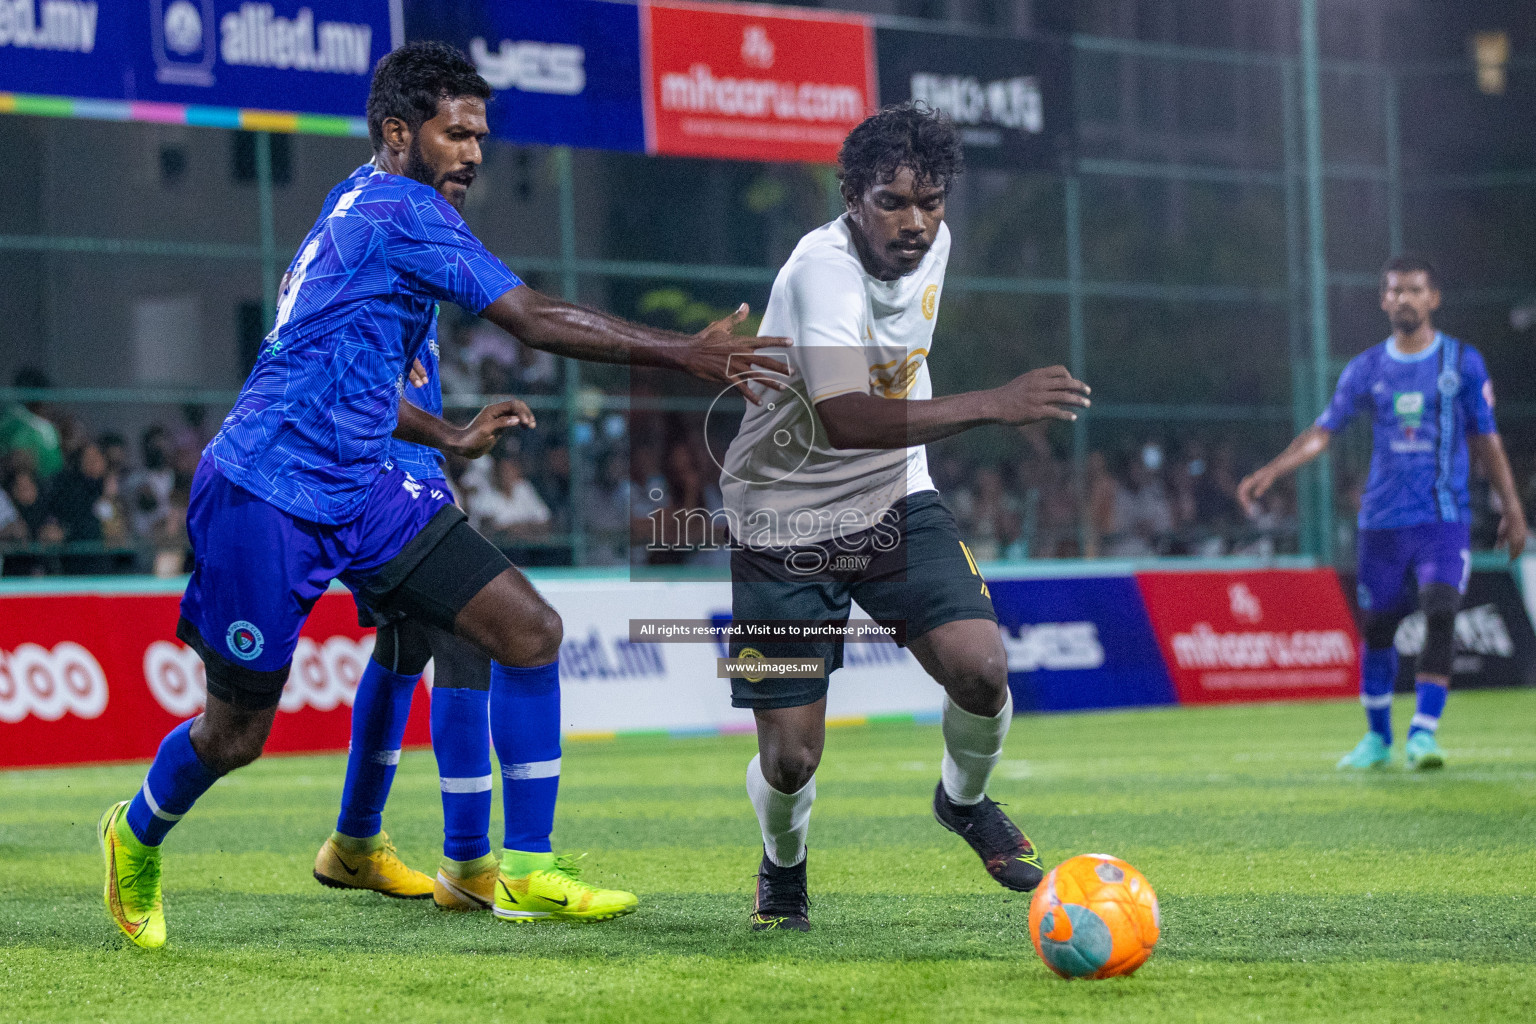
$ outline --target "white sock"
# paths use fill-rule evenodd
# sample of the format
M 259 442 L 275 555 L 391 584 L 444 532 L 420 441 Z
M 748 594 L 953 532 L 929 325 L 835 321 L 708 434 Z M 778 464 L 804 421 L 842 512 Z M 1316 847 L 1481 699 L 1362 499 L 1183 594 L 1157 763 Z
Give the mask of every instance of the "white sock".
M 963 806 L 975 805 L 982 799 L 990 776 L 1000 757 L 1012 717 L 1013 703 L 1010 691 L 1002 709 L 994 716 L 983 716 L 968 712 L 956 705 L 946 694 L 942 715 L 942 731 L 945 743 L 945 751 L 941 767 L 942 785 L 951 802 Z
M 762 774 L 759 755 L 753 757 L 747 768 L 746 783 L 748 794 L 759 820 L 765 851 L 769 859 L 778 867 L 791 867 L 802 862 L 806 855 L 806 841 L 811 809 L 815 796 L 814 776 L 797 793 L 787 794 L 773 788 Z

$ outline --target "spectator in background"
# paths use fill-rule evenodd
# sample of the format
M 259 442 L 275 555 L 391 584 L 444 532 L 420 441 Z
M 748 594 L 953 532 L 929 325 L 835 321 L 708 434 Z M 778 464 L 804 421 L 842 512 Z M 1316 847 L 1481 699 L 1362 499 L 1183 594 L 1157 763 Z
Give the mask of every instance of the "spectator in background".
M 717 481 L 701 469 L 711 461 L 686 440 L 676 439 L 667 447 L 659 484 L 652 475 L 645 499 L 660 508 L 649 509 L 651 515 L 660 517 L 661 548 L 645 552 L 645 561 L 653 565 L 704 565 L 729 563 L 729 536 L 723 520 L 714 514 L 724 506 Z M 653 524 L 644 523 L 642 543 L 649 544 L 652 538 Z M 663 496 L 657 501 L 651 502 L 651 495 L 658 492 Z
M 1114 537 L 1107 552 L 1114 557 L 1143 557 L 1156 554 L 1166 537 L 1174 528 L 1173 508 L 1162 475 L 1164 458 L 1162 445 L 1154 441 L 1148 441 L 1126 461 L 1124 479 L 1116 491 L 1114 506 Z
M 60 440 L 60 445 L 66 468 L 72 457 L 81 451 L 90 441 L 89 430 L 81 417 L 71 412 L 55 412 L 55 420 Z
M 1101 451 L 1089 453 L 1086 464 L 1086 486 L 1088 506 L 1089 530 L 1087 557 L 1092 558 L 1105 554 L 1106 543 L 1116 529 L 1116 500 L 1120 487 L 1109 467 L 1108 460 Z
M 43 402 L 13 403 L 0 414 L 0 458 L 18 450 L 30 453 L 30 471 L 35 473 L 38 482 L 49 480 L 63 469 L 64 459 L 59 432 L 53 423 L 46 417 Z M 48 377 L 41 371 L 31 366 L 17 370 L 12 383 L 17 388 L 47 388 L 51 386 Z M 13 463 L 13 468 L 24 468 Z
M 467 511 L 475 527 L 494 541 L 514 544 L 518 542 L 541 538 L 547 534 L 551 518 L 550 509 L 524 475 L 517 454 L 505 450 L 495 458 L 489 486 L 475 490 L 469 495 Z
M 0 490 L 0 543 L 20 541 L 25 541 L 27 537 L 27 528 L 6 490 Z
M 115 536 L 121 537 L 126 531 L 120 519 L 115 501 L 117 486 L 115 478 L 109 476 L 106 460 L 97 444 L 88 441 L 69 456 L 65 469 L 54 482 L 47 504 L 51 517 L 63 531 L 63 541 L 74 544 L 85 543 L 103 544 Z M 75 552 L 62 556 L 63 571 L 68 574 L 99 574 L 112 571 L 112 559 L 98 552 Z
M 975 559 L 989 561 L 998 559 L 1004 550 L 1018 538 L 1021 522 L 1019 501 L 1005 488 L 1000 472 L 994 467 L 986 466 L 976 471 L 974 487 L 965 487 L 954 493 L 954 513 Z
M 179 464 L 184 462 L 194 470 L 211 436 L 206 428 L 206 408 L 200 404 L 188 403 L 181 406 L 181 422 L 174 430 L 169 438 L 174 463 Z
M 29 468 L 10 473 L 5 483 L 5 490 L 10 505 L 15 510 L 16 520 L 7 531 L 9 541 L 24 544 L 49 544 L 61 542 L 64 534 L 56 522 L 51 520 L 36 477 Z M 41 575 L 55 568 L 56 560 L 49 556 L 30 554 L 8 556 L 4 559 L 3 574 L 7 576 Z
M 164 427 L 157 424 L 145 429 L 140 439 L 142 467 L 128 474 L 123 484 L 123 493 L 129 514 L 133 536 L 142 539 L 151 539 L 170 510 L 169 501 L 175 482 L 175 473 L 170 464 L 167 434 Z
M 158 577 L 172 577 L 191 570 L 191 550 L 186 528 L 187 511 L 190 498 L 190 481 L 178 481 L 169 493 L 164 515 L 156 521 L 148 537 L 155 547 L 151 571 Z
M 563 442 L 545 449 L 538 473 L 534 475 L 534 490 L 543 498 L 550 509 L 552 530 L 562 533 L 569 532 L 570 525 L 571 479 L 570 449 Z
M 1170 477 L 1175 523 L 1182 537 L 1175 553 L 1194 554 L 1207 557 L 1220 556 L 1226 549 L 1229 535 L 1241 522 L 1234 495 L 1222 492 L 1203 441 L 1192 438 L 1184 443 L 1179 461 L 1171 468 Z
M 609 565 L 623 564 L 633 531 L 631 516 L 631 485 L 624 459 L 618 452 L 611 452 L 602 458 L 585 507 L 586 516 L 585 523 L 589 535 L 588 560 L 591 564 Z
M 125 441 L 121 434 L 111 431 L 100 434 L 97 443 L 106 461 L 108 474 L 116 476 L 120 483 L 128 474 L 128 455 Z

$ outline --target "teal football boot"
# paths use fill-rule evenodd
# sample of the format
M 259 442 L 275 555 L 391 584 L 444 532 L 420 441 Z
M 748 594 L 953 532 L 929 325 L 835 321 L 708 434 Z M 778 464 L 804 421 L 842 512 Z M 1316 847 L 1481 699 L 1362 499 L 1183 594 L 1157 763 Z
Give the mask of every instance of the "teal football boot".
M 1405 750 L 1407 764 L 1410 769 L 1421 770 L 1439 769 L 1444 766 L 1444 755 L 1436 740 L 1434 732 L 1420 730 L 1411 734 L 1406 741 Z
M 1366 733 L 1353 750 L 1339 760 L 1336 767 L 1341 770 L 1363 770 L 1384 767 L 1389 763 L 1391 748 L 1377 732 L 1371 731 Z

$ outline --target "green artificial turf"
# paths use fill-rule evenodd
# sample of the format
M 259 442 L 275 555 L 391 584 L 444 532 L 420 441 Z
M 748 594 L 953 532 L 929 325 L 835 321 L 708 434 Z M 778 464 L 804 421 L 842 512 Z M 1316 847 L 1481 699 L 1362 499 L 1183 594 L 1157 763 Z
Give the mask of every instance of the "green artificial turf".
M 641 893 L 639 913 L 602 925 L 508 925 L 366 894 L 324 890 L 309 877 L 314 850 L 332 827 L 342 774 L 341 757 L 273 757 L 218 783 L 168 840 L 164 875 L 171 943 L 157 953 L 128 948 L 104 913 L 93 827 L 103 807 L 139 786 L 143 765 L 0 773 L 0 1021 L 666 1021 L 1118 1021 L 1536 1021 L 1536 1007 L 1536 690 L 1454 694 L 1441 735 L 1449 766 L 1439 773 L 1337 774 L 1332 763 L 1362 731 L 1359 707 L 1339 702 L 1018 718 L 991 791 L 1039 843 L 1048 865 L 1077 852 L 1112 852 L 1141 867 L 1161 896 L 1165 934 L 1152 960 L 1132 979 L 1063 983 L 1037 962 L 1026 933 L 1027 898 L 996 888 L 967 847 L 932 822 L 928 807 L 941 753 L 937 727 L 884 725 L 830 732 L 810 839 L 813 933 L 752 934 L 746 922 L 759 847 L 742 780 L 751 738 L 621 740 L 567 745 L 556 847 L 590 852 L 586 877 Z M 431 869 L 441 817 L 431 754 L 412 751 L 403 759 L 386 822 L 407 861 Z

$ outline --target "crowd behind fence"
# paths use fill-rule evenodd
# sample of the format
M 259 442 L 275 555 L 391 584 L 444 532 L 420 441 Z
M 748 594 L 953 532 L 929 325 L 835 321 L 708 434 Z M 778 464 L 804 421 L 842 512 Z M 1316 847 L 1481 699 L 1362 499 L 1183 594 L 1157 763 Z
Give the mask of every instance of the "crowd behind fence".
M 1536 176 L 1523 134 L 1497 131 L 1490 104 L 1527 105 L 1536 59 L 1512 56 L 1509 97 L 1480 96 L 1464 59 L 1393 67 L 1357 56 L 1312 67 L 1292 54 L 1079 35 L 1074 37 L 1077 154 L 1052 174 L 977 169 L 961 180 L 950 211 L 957 238 L 933 369 L 937 392 L 998 384 L 1007 370 L 1060 361 L 1095 387 L 1095 410 L 1069 429 L 982 432 L 929 447 L 933 475 L 981 559 L 1309 553 L 1347 565 L 1369 446 L 1358 424 L 1323 462 L 1280 486 L 1252 512 L 1236 507 L 1235 485 L 1318 413 L 1344 356 L 1384 336 L 1373 267 L 1404 245 L 1452 255 L 1445 322 L 1488 356 L 1517 478 L 1532 480 L 1536 419 L 1525 350 L 1536 269 L 1520 240 Z M 17 284 L 1 301 L 36 296 L 39 361 L 80 389 L 21 374 L 0 389 L 0 553 L 4 574 L 185 571 L 187 489 L 198 454 L 232 400 L 237 363 L 249 366 L 270 318 L 280 272 L 325 188 L 367 156 L 356 140 L 0 116 L 0 145 L 38 155 L 39 203 L 0 209 L 0 275 Z M 837 210 L 836 182 L 828 168 L 668 159 L 494 142 L 467 214 L 474 229 L 528 281 L 551 293 L 683 331 L 745 298 L 760 309 L 777 266 L 799 235 Z M 485 398 L 513 393 L 535 405 L 541 429 L 511 439 L 488 461 L 450 466 L 456 492 L 473 519 L 524 564 L 618 565 L 662 558 L 643 549 L 648 520 L 720 501 L 711 441 L 686 418 L 699 398 L 681 384 L 671 412 L 641 415 L 621 375 L 532 352 L 499 332 L 451 324 L 442 380 L 451 416 L 465 416 Z M 129 348 L 124 312 L 170 283 L 202 302 L 201 319 L 240 327 L 181 387 L 150 387 L 180 378 L 143 353 L 109 374 L 103 358 Z M 71 187 L 96 152 L 139 147 L 149 172 L 132 204 Z M 0 323 L 7 378 L 34 344 L 26 324 Z M 1498 512 L 1480 481 L 1474 485 L 1474 544 L 1489 547 Z M 1302 131 L 1321 102 L 1321 153 L 1309 154 Z M 233 141 L 233 179 L 221 182 L 217 141 Z M 165 238 L 190 222 L 208 235 Z
M 930 471 L 974 555 L 981 561 L 1029 559 L 1267 556 L 1299 552 L 1296 486 L 1285 480 L 1251 510 L 1238 505 L 1236 484 L 1268 454 L 1252 435 L 1201 423 L 1171 436 L 1165 423 L 1125 428 L 1111 445 L 1090 450 L 1081 488 L 1075 482 L 1066 435 L 1038 427 L 1012 429 L 983 445 L 931 444 Z M 522 566 L 715 564 L 727 557 L 723 546 L 688 552 L 648 550 L 658 518 L 721 508 L 718 457 L 693 413 L 624 412 L 625 396 L 604 395 L 599 408 L 568 431 L 553 397 L 531 394 L 541 413 L 541 429 L 505 438 L 486 459 L 446 461 L 449 481 L 472 522 Z M 113 406 L 75 406 L 34 401 L 0 407 L 0 576 L 143 574 L 171 576 L 191 570 L 185 519 L 194 469 L 225 407 L 194 403 L 159 408 L 147 425 L 132 433 L 112 424 Z M 494 395 L 535 391 L 547 369 L 539 361 L 478 355 L 498 365 L 475 365 L 475 349 L 468 347 L 443 362 L 447 403 L 462 414 Z M 1338 552 L 1349 557 L 1363 476 L 1345 466 L 1337 485 Z M 1484 479 L 1473 486 L 1473 546 L 1484 550 L 1494 544 L 1499 508 Z M 1528 502 L 1536 504 L 1536 460 L 1517 450 L 1512 456 Z M 20 386 L 46 384 L 34 370 L 16 375 Z M 582 446 L 582 458 L 572 459 L 570 439 Z M 578 540 L 573 501 L 581 503 Z

